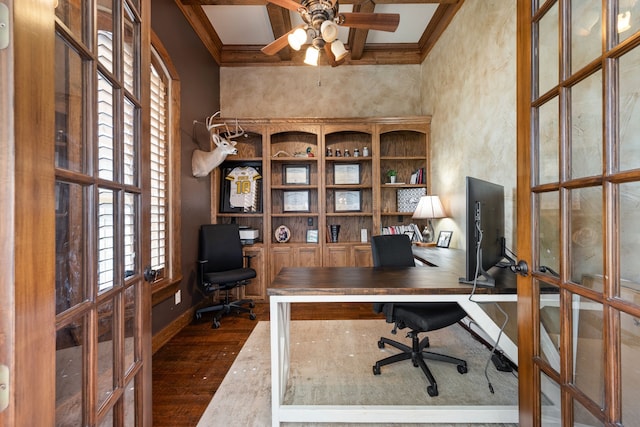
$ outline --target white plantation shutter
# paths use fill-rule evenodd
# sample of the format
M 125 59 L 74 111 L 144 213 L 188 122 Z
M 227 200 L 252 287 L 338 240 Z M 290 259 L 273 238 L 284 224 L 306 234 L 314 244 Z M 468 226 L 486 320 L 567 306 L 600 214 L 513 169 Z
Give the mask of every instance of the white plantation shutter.
M 159 272 L 159 279 L 163 274 L 166 264 L 168 218 L 167 214 L 168 206 L 168 196 L 167 192 L 168 184 L 168 145 L 167 122 L 168 91 L 158 70 L 152 64 L 151 69 L 151 133 L 150 142 L 151 160 L 150 164 L 151 174 L 151 268 Z

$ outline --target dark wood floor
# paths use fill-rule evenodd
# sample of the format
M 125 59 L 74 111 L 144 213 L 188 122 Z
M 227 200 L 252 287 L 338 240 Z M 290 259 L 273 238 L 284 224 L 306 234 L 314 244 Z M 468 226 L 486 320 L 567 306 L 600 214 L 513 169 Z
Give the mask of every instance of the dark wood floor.
M 233 315 L 222 318 L 220 329 L 211 329 L 210 317 L 204 316 L 201 321 L 194 322 L 185 328 L 154 354 L 153 359 L 153 427 L 196 426 L 201 416 L 257 322 L 261 320 L 269 320 L 269 304 L 258 304 L 254 310 L 258 319 L 254 321 L 249 320 L 247 315 Z M 371 304 L 335 304 L 293 304 L 291 314 L 292 320 L 353 319 L 365 319 L 381 317 L 373 313 Z

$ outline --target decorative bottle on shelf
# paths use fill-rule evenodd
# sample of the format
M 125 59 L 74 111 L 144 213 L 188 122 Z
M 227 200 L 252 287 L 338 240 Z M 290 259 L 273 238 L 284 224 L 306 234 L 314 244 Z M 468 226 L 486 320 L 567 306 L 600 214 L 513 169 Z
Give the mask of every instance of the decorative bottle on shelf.
M 353 156 L 356 157 L 360 157 L 360 152 L 358 148 L 355 148 L 354 151 Z
M 369 151 L 368 147 L 364 146 L 362 152 L 363 156 L 367 157 L 368 155 L 369 157 Z

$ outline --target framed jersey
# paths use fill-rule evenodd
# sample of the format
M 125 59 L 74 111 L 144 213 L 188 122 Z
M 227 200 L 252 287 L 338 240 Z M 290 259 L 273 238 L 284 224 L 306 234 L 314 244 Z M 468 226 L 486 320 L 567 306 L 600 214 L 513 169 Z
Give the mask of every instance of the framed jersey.
M 221 182 L 220 213 L 262 213 L 262 166 L 261 162 L 226 162 L 221 165 Z

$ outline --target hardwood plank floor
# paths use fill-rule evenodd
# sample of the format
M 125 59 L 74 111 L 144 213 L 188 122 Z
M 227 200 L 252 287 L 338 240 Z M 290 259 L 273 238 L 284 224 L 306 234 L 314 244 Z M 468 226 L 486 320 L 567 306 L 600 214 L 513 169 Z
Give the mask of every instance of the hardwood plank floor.
M 196 426 L 202 414 L 258 321 L 269 320 L 269 304 L 256 304 L 254 311 L 258 317 L 256 321 L 249 320 L 247 314 L 224 316 L 221 321 L 221 327 L 215 330 L 211 328 L 210 316 L 205 316 L 199 321 L 192 322 L 153 355 L 153 427 Z M 291 316 L 293 320 L 356 319 L 379 318 L 383 316 L 373 313 L 371 304 L 343 303 L 345 304 L 292 304 Z

